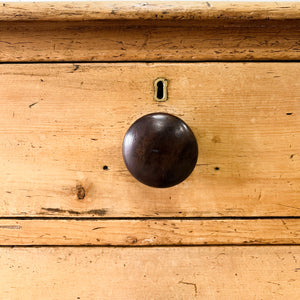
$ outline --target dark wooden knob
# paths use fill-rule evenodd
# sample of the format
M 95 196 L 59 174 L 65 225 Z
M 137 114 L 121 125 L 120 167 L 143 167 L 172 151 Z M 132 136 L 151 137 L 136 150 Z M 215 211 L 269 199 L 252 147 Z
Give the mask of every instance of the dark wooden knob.
M 126 165 L 131 174 L 139 181 L 149 186 L 162 188 L 174 186 L 187 178 L 193 170 L 196 164 L 198 155 L 198 149 L 197 142 L 193 133 L 186 123 L 178 117 L 165 113 L 153 113 L 144 116 L 137 120 L 133 124 L 128 130 L 123 141 L 123 157 Z

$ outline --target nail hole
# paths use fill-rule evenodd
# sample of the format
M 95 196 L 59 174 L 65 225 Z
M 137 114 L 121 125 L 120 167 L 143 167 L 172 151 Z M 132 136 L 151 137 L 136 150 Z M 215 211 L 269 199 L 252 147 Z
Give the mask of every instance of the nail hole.
M 167 87 L 168 83 L 166 79 L 162 78 L 157 78 L 154 82 L 155 93 L 154 94 L 154 99 L 155 101 L 162 102 L 167 100 Z
M 292 115 L 294 113 L 288 112 L 290 113 L 286 113 L 286 115 Z
M 220 168 L 219 167 L 215 167 L 215 169 L 217 172 Z
M 104 165 L 103 168 L 103 170 L 108 170 L 109 169 L 107 165 Z

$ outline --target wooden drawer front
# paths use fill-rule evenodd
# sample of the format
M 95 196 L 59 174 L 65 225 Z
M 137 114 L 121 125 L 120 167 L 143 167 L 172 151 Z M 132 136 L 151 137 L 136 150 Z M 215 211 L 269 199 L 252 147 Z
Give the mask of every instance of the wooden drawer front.
M 81 299 L 220 299 L 281 299 L 285 298 L 295 300 L 299 298 L 300 288 L 299 282 L 300 272 L 300 246 L 229 247 L 221 246 L 217 247 L 203 247 L 115 248 L 83 248 L 79 247 L 33 248 L 0 248 L 0 295 L 1 299 L 64 299 L 68 300 Z
M 300 196 L 300 140 L 299 136 L 300 120 L 300 68 L 298 63 L 96 63 L 86 64 L 0 64 L 1 87 L 0 92 L 1 107 L 0 134 L 0 170 L 3 192 L 0 201 L 0 216 L 144 217 L 277 216 L 300 216 L 299 202 Z M 122 158 L 122 140 L 126 131 L 135 120 L 149 112 L 169 112 L 180 117 L 191 127 L 198 141 L 199 157 L 195 170 L 184 182 L 172 188 L 162 189 L 150 188 L 136 181 L 128 172 Z M 153 81 L 161 76 L 168 80 L 169 100 L 160 104 L 153 100 Z M 84 190 L 84 198 L 79 196 Z

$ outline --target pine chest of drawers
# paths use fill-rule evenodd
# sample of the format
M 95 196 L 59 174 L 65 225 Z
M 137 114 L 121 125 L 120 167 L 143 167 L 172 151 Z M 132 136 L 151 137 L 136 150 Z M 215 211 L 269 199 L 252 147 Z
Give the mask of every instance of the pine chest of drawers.
M 3 3 L 0 9 L 0 111 L 0 171 L 2 191 L 0 201 L 0 295 L 2 299 L 278 299 L 284 296 L 296 299 L 300 292 L 300 77 L 300 4 L 293 3 L 151 2 L 79 2 L 75 3 Z M 149 150 L 145 137 L 152 136 L 151 158 L 157 166 L 151 177 L 159 176 L 168 182 L 173 172 L 161 175 L 169 165 L 178 166 L 180 183 L 166 188 L 151 187 L 138 181 L 141 172 L 149 176 L 148 162 L 143 153 L 133 172 L 124 158 L 124 137 L 133 123 L 148 114 L 157 116 L 153 129 L 166 124 L 158 116 L 175 116 L 183 125 L 178 130 L 169 126 L 162 138 L 176 159 L 174 164 L 169 157 L 161 162 L 158 148 L 164 143 L 151 130 L 137 131 L 131 141 L 141 138 L 140 145 Z M 184 157 L 170 137 L 169 132 L 181 142 L 181 128 L 192 130 L 198 149 L 193 171 L 184 176 Z

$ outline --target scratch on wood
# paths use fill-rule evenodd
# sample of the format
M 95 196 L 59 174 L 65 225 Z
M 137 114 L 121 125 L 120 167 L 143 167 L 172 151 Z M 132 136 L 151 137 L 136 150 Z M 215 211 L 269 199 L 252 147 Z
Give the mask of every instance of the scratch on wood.
M 96 227 L 91 230 L 96 230 L 106 228 L 104 227 Z
M 288 231 L 289 229 L 287 226 L 285 221 L 283 220 L 281 220 L 284 226 Z
M 262 196 L 262 192 L 260 191 L 258 198 L 258 201 L 260 201 Z
M 267 283 L 269 283 L 280 286 L 280 284 L 275 282 L 267 281 Z
M 20 225 L 0 225 L 0 229 L 20 229 L 23 227 Z
M 198 292 L 197 285 L 194 283 L 181 281 L 177 282 L 180 284 L 191 285 L 194 287 L 195 295 L 196 297 Z
M 35 102 L 31 104 L 30 103 L 29 108 L 31 108 L 39 102 Z
M 78 65 L 74 65 L 74 69 L 73 70 L 74 72 L 78 70 L 80 66 Z
M 280 206 L 281 206 L 295 209 L 300 210 L 300 208 L 298 207 L 285 205 L 278 203 L 280 204 L 276 204 Z

